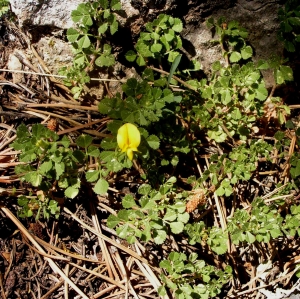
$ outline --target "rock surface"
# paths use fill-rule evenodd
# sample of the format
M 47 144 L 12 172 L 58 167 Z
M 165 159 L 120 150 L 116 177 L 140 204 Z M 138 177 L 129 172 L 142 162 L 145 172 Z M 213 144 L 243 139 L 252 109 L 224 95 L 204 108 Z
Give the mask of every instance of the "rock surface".
M 76 9 L 79 3 L 84 2 L 81 0 L 69 0 L 65 1 L 59 0 L 10 0 L 11 8 L 17 17 L 20 26 L 28 26 L 30 25 L 55 27 L 65 29 L 71 27 L 73 23 L 70 16 L 72 10 Z

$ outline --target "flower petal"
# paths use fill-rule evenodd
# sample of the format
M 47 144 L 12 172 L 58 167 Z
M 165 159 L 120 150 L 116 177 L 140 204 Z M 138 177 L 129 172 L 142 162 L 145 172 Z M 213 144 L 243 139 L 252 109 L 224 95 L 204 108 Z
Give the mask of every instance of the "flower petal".
M 127 127 L 128 132 L 129 146 L 131 148 L 137 148 L 139 145 L 141 141 L 141 136 L 139 131 L 137 127 L 134 125 L 130 123 L 125 124 Z
M 119 128 L 117 136 L 117 142 L 119 147 L 121 148 L 122 152 L 126 152 L 127 155 L 130 160 L 134 159 L 133 158 L 133 153 L 134 151 L 138 151 L 137 147 L 139 146 L 141 140 L 141 136 L 139 131 L 137 127 L 131 123 L 127 123 L 125 124 Z
M 130 160 L 133 160 L 133 150 L 129 148 L 127 151 L 127 155 Z
M 127 127 L 125 124 L 118 129 L 117 137 L 117 141 L 118 145 L 124 153 L 127 149 L 129 144 L 128 143 L 128 132 Z

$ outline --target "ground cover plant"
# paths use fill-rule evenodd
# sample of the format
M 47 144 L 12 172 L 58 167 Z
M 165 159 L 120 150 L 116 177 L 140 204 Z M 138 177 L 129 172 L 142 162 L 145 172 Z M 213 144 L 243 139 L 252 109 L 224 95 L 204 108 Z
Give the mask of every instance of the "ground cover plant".
M 204 73 L 199 62 L 191 60 L 188 67 L 183 62 L 182 42 L 180 33 L 183 29 L 183 21 L 163 13 L 147 24 L 137 39 L 134 48 L 124 55 L 127 61 L 138 70 L 139 77 L 122 80 L 121 88 L 117 94 L 109 93 L 96 104 L 89 99 L 88 88 L 94 70 L 109 72 L 116 62 L 112 37 L 118 29 L 117 14 L 122 8 L 118 0 L 98 0 L 80 4 L 71 16 L 77 27 L 68 29 L 66 35 L 74 50 L 73 66 L 62 68 L 63 82 L 70 90 L 64 88 L 59 97 L 66 95 L 62 103 L 32 103 L 17 99 L 8 88 L 7 97 L 11 100 L 3 103 L 3 108 L 16 110 L 15 115 L 24 113 L 45 119 L 43 123 L 27 120 L 20 122 L 9 142 L 1 145 L 2 157 L 10 156 L 8 176 L 3 176 L 3 183 L 10 183 L 10 188 L 3 188 L 2 212 L 16 224 L 22 237 L 14 246 L 28 246 L 33 253 L 28 260 L 38 269 L 43 256 L 48 265 L 44 273 L 51 269 L 65 279 L 64 296 L 90 298 L 102 298 L 107 293 L 116 298 L 133 296 L 139 298 L 264 298 L 273 294 L 290 295 L 297 287 L 298 271 L 300 213 L 298 192 L 300 185 L 299 139 L 300 135 L 298 116 L 281 98 L 281 88 L 294 84 L 293 65 L 288 61 L 289 53 L 297 49 L 300 8 L 291 1 L 279 12 L 280 26 L 279 36 L 288 51 L 285 56 L 256 61 L 253 56 L 255 51 L 247 41 L 248 33 L 237 21 L 223 18 L 207 20 L 206 24 L 212 33 L 211 43 L 220 48 L 224 59 L 213 63 L 209 74 Z M 55 297 L 54 292 L 62 287 L 63 281 L 48 282 L 31 272 L 32 279 L 31 293 L 38 293 L 39 298 Z M 18 284 L 12 276 L 18 269 L 16 265 L 15 272 L 5 272 L 4 282 L 6 289 L 0 284 L 4 298 L 8 298 Z M 262 73 L 265 69 L 271 71 L 274 77 L 274 86 L 267 90 Z M 64 241 L 74 245 L 74 240 L 82 246 L 78 254 L 74 254 L 75 246 L 66 247 Z M 17 296 L 26 296 L 26 288 L 19 282 Z M 78 111 L 77 119 L 65 114 L 67 110 Z M 52 78 L 52 84 L 60 89 L 62 83 Z M 20 257 L 6 258 L 11 265 Z M 79 122 L 88 112 L 87 123 Z M 77 238 L 69 233 L 74 230 L 80 234 Z M 17 219 L 9 209 L 17 210 Z M 46 108 L 45 114 L 36 108 Z M 29 268 L 23 267 L 23 276 Z M 55 96 L 47 98 L 55 102 Z M 14 108 L 10 102 L 18 102 Z

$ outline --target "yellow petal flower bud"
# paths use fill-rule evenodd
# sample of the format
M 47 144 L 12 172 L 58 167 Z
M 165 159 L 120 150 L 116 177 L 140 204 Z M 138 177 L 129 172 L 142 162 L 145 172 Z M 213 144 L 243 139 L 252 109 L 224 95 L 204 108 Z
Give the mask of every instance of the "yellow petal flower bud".
M 127 155 L 130 160 L 134 159 L 133 158 L 133 153 L 134 151 L 138 151 L 137 148 L 139 145 L 141 140 L 141 136 L 139 131 L 137 127 L 131 123 L 127 123 L 125 124 L 119 128 L 117 135 L 117 141 L 118 145 L 122 151 L 122 152 L 126 152 Z

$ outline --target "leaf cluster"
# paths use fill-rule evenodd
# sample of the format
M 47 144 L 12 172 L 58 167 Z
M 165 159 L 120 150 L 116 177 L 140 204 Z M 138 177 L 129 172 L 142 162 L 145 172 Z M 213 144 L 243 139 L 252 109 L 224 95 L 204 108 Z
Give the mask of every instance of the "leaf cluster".
M 130 243 L 134 243 L 137 237 L 146 242 L 152 240 L 157 244 L 162 244 L 166 239 L 170 232 L 174 234 L 180 234 L 183 230 L 185 225 L 189 220 L 189 215 L 186 211 L 185 203 L 181 200 L 174 198 L 174 202 L 172 199 L 173 195 L 172 191 L 173 185 L 176 181 L 175 177 L 170 177 L 165 183 L 161 185 L 159 190 L 153 190 L 150 185 L 144 184 L 139 187 L 138 192 L 140 196 L 139 200 L 137 200 L 131 195 L 127 195 L 123 198 L 122 203 L 123 209 L 119 211 L 116 215 L 111 215 L 108 217 L 107 224 L 110 228 L 116 228 L 116 231 L 119 237 L 125 239 Z
M 190 254 L 188 258 L 184 253 L 173 252 L 169 254 L 168 259 L 167 259 L 160 262 L 160 267 L 166 271 L 167 275 L 163 274 L 160 277 L 163 284 L 158 291 L 161 296 L 165 295 L 166 291 L 165 287 L 168 287 L 172 292 L 174 297 L 178 299 L 188 299 L 197 298 L 206 299 L 210 297 L 213 298 L 219 294 L 223 285 L 227 283 L 231 277 L 232 271 L 231 267 L 227 266 L 224 271 L 219 270 L 212 266 L 206 265 L 205 261 L 198 259 L 198 255 L 195 253 Z
M 128 51 L 125 56 L 127 60 L 131 62 L 136 61 L 139 66 L 145 66 L 149 58 L 156 59 L 160 61 L 164 55 L 168 55 L 168 61 L 172 63 L 179 54 L 177 50 L 182 47 L 182 41 L 179 34 L 183 30 L 183 25 L 181 20 L 165 14 L 161 14 L 152 22 L 150 22 L 145 25 L 146 32 L 142 32 L 135 46 L 136 53 L 132 50 Z
M 60 74 L 67 76 L 65 82 L 66 86 L 70 86 L 75 99 L 79 98 L 84 88 L 85 84 L 89 82 L 88 70 L 92 69 L 94 64 L 99 67 L 107 67 L 112 66 L 115 62 L 115 58 L 112 52 L 112 47 L 108 44 L 103 42 L 105 39 L 108 33 L 111 35 L 115 34 L 118 29 L 118 23 L 114 12 L 122 9 L 119 0 L 98 0 L 79 4 L 76 10 L 72 11 L 71 16 L 72 20 L 76 24 L 76 28 L 69 28 L 67 31 L 67 39 L 73 45 L 74 57 L 73 66 L 68 68 L 65 67 L 60 70 Z
M 0 17 L 1 17 L 7 13 L 9 11 L 10 7 L 9 4 L 10 6 L 10 1 L 8 0 L 0 0 Z
M 285 49 L 289 52 L 295 52 L 300 41 L 300 6 L 298 1 L 292 0 L 287 0 L 284 7 L 279 9 L 278 13 L 278 17 L 280 21 L 280 29 L 278 35 L 279 40 L 283 42 Z

